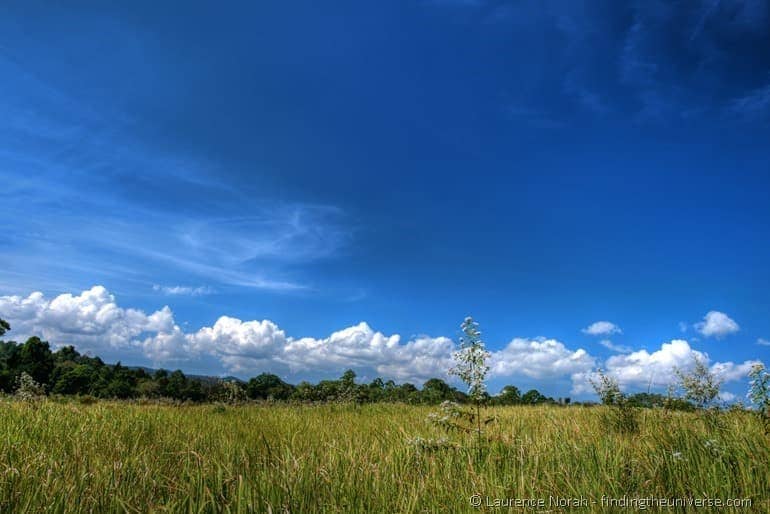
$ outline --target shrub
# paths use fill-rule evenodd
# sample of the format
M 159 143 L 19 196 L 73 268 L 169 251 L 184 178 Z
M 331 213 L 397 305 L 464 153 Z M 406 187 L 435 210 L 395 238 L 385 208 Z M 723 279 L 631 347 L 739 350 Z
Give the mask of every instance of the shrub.
M 223 414 L 227 412 L 227 407 L 223 404 L 216 404 L 211 408 L 211 412 L 215 414 Z
M 45 394 L 44 388 L 37 382 L 26 372 L 22 372 L 17 379 L 17 386 L 15 394 L 15 397 L 23 401 L 35 401 L 41 399 Z
M 758 414 L 762 419 L 764 423 L 766 433 L 770 434 L 770 373 L 768 373 L 762 363 L 753 366 L 749 374 L 750 382 L 748 397 L 756 408 Z
M 602 370 L 598 370 L 595 375 L 590 381 L 597 394 L 607 409 L 602 412 L 601 419 L 603 425 L 610 430 L 621 433 L 637 433 L 639 429 L 639 423 L 637 410 L 627 396 L 621 392 L 618 382 L 615 378 L 605 374 Z
M 694 357 L 694 364 L 693 368 L 690 372 L 686 372 L 681 369 L 675 369 L 675 373 L 679 381 L 679 385 L 685 393 L 684 398 L 692 402 L 698 407 L 702 409 L 712 405 L 719 393 L 722 382 L 715 374 L 711 372 L 705 362 L 698 357 Z
M 226 380 L 221 382 L 222 392 L 222 401 L 227 404 L 232 405 L 237 405 L 243 403 L 247 398 L 246 393 L 242 387 L 235 381 Z
M 485 382 L 489 367 L 486 363 L 490 355 L 486 349 L 476 322 L 470 317 L 466 317 L 461 326 L 464 336 L 460 340 L 460 350 L 452 354 L 457 365 L 450 370 L 450 374 L 458 376 L 468 387 L 468 396 L 475 405 L 475 413 L 461 413 L 459 405 L 451 401 L 445 409 L 450 408 L 461 416 L 475 424 L 475 429 L 480 452 L 481 449 L 482 433 L 481 403 L 487 398 L 486 386 Z M 493 418 L 489 418 L 484 424 L 491 422 Z
M 89 405 L 94 404 L 98 402 L 97 398 L 91 395 L 81 395 L 83 396 L 78 396 L 77 400 L 79 404 L 84 405 Z

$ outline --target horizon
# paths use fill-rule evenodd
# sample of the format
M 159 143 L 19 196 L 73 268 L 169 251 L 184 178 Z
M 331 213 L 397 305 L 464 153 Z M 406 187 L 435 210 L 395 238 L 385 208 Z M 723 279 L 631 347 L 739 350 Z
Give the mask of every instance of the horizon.
M 5 190 L 0 203 L 0 316 L 13 327 L 2 339 L 22 342 L 31 335 L 124 365 L 183 370 L 187 374 L 247 378 L 268 371 L 292 383 L 338 377 L 351 368 L 362 382 L 379 377 L 421 385 L 427 378 L 446 378 L 464 317 L 478 320 L 491 357 L 490 393 L 510 384 L 560 398 L 595 399 L 587 377 L 600 367 L 617 378 L 627 392 L 664 392 L 676 369 L 702 357 L 725 382 L 723 401 L 744 400 L 751 364 L 770 363 L 770 203 L 770 70 L 770 9 L 761 3 L 599 5 L 581 6 L 556 3 L 429 0 L 413 2 L 276 5 L 186 6 L 183 18 L 174 7 L 138 2 L 129 8 L 85 3 L 67 8 L 17 1 L 0 6 L 0 130 L 0 176 Z

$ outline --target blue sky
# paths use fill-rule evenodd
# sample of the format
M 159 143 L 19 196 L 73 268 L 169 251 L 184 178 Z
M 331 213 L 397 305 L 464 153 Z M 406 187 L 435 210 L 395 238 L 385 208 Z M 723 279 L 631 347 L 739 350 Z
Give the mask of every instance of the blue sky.
M 321 6 L 317 2 L 205 3 L 75 2 L 66 7 L 42 2 L 5 2 L 0 8 L 0 229 L 0 316 L 10 319 L 16 338 L 34 332 L 122 362 L 246 376 L 272 370 L 291 380 L 336 376 L 351 366 L 364 378 L 379 374 L 418 381 L 442 368 L 465 315 L 477 317 L 494 357 L 492 390 L 508 382 L 561 396 L 586 394 L 579 384 L 591 368 L 613 369 L 630 390 L 663 383 L 671 368 L 701 351 L 713 366 L 731 364 L 727 389 L 737 395 L 746 390 L 739 376 L 750 361 L 768 360 L 770 333 L 770 205 L 770 7 L 765 1 L 677 2 L 581 2 L 454 0 L 368 2 L 360 0 Z M 596 321 L 609 321 L 620 329 L 593 335 L 583 331 Z

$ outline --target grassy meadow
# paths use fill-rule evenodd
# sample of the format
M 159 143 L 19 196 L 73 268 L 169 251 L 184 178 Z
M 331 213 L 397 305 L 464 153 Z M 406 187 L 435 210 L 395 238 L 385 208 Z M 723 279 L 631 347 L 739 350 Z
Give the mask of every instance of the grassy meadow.
M 750 498 L 752 507 L 718 509 L 723 512 L 770 512 L 770 443 L 759 420 L 748 412 L 728 412 L 711 421 L 695 413 L 641 410 L 640 432 L 628 435 L 608 431 L 601 421 L 604 407 L 517 406 L 488 409 L 499 418 L 487 431 L 490 441 L 480 456 L 472 442 L 461 435 L 448 435 L 449 441 L 434 446 L 414 439 L 437 440 L 447 435 L 425 420 L 433 408 L 394 404 L 293 406 L 289 405 L 187 406 L 109 402 L 87 403 L 46 401 L 34 403 L 0 399 L 0 513 L 11 512 L 371 512 L 633 512 L 637 509 L 593 505 L 573 507 L 532 508 L 487 505 L 493 498 L 585 498 L 599 502 L 602 496 Z M 473 493 L 484 496 L 483 504 L 476 509 L 468 501 Z M 697 512 L 705 509 L 677 507 L 663 512 Z

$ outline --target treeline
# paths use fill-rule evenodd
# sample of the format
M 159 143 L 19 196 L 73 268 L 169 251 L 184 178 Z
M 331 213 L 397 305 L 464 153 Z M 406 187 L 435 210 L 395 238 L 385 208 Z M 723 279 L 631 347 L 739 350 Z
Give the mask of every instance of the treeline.
M 400 402 L 414 404 L 437 404 L 447 400 L 465 404 L 469 399 L 464 392 L 437 378 L 428 379 L 420 388 L 410 383 L 397 384 L 393 381 L 377 378 L 369 383 L 357 383 L 355 373 L 348 369 L 338 380 L 322 380 L 315 384 L 304 381 L 296 385 L 287 383 L 275 374 L 263 373 L 245 382 L 186 376 L 181 370 L 169 371 L 161 369 L 153 372 L 140 368 L 106 364 L 100 358 L 80 354 L 70 345 L 53 352 L 48 343 L 36 337 L 32 337 L 22 344 L 0 341 L 0 393 L 13 394 L 18 388 L 22 374 L 27 374 L 42 387 L 46 395 L 75 395 L 109 399 L 166 398 L 180 401 L 207 402 L 242 400 L 262 400 L 316 402 L 347 401 L 360 403 L 379 402 Z M 498 395 L 486 397 L 486 403 L 492 405 L 570 404 L 570 398 L 553 399 L 533 389 L 522 393 L 516 386 L 508 385 Z M 650 407 L 664 404 L 666 399 L 660 395 L 642 393 L 629 398 L 637 406 Z M 0 337 L 10 328 L 0 319 Z

